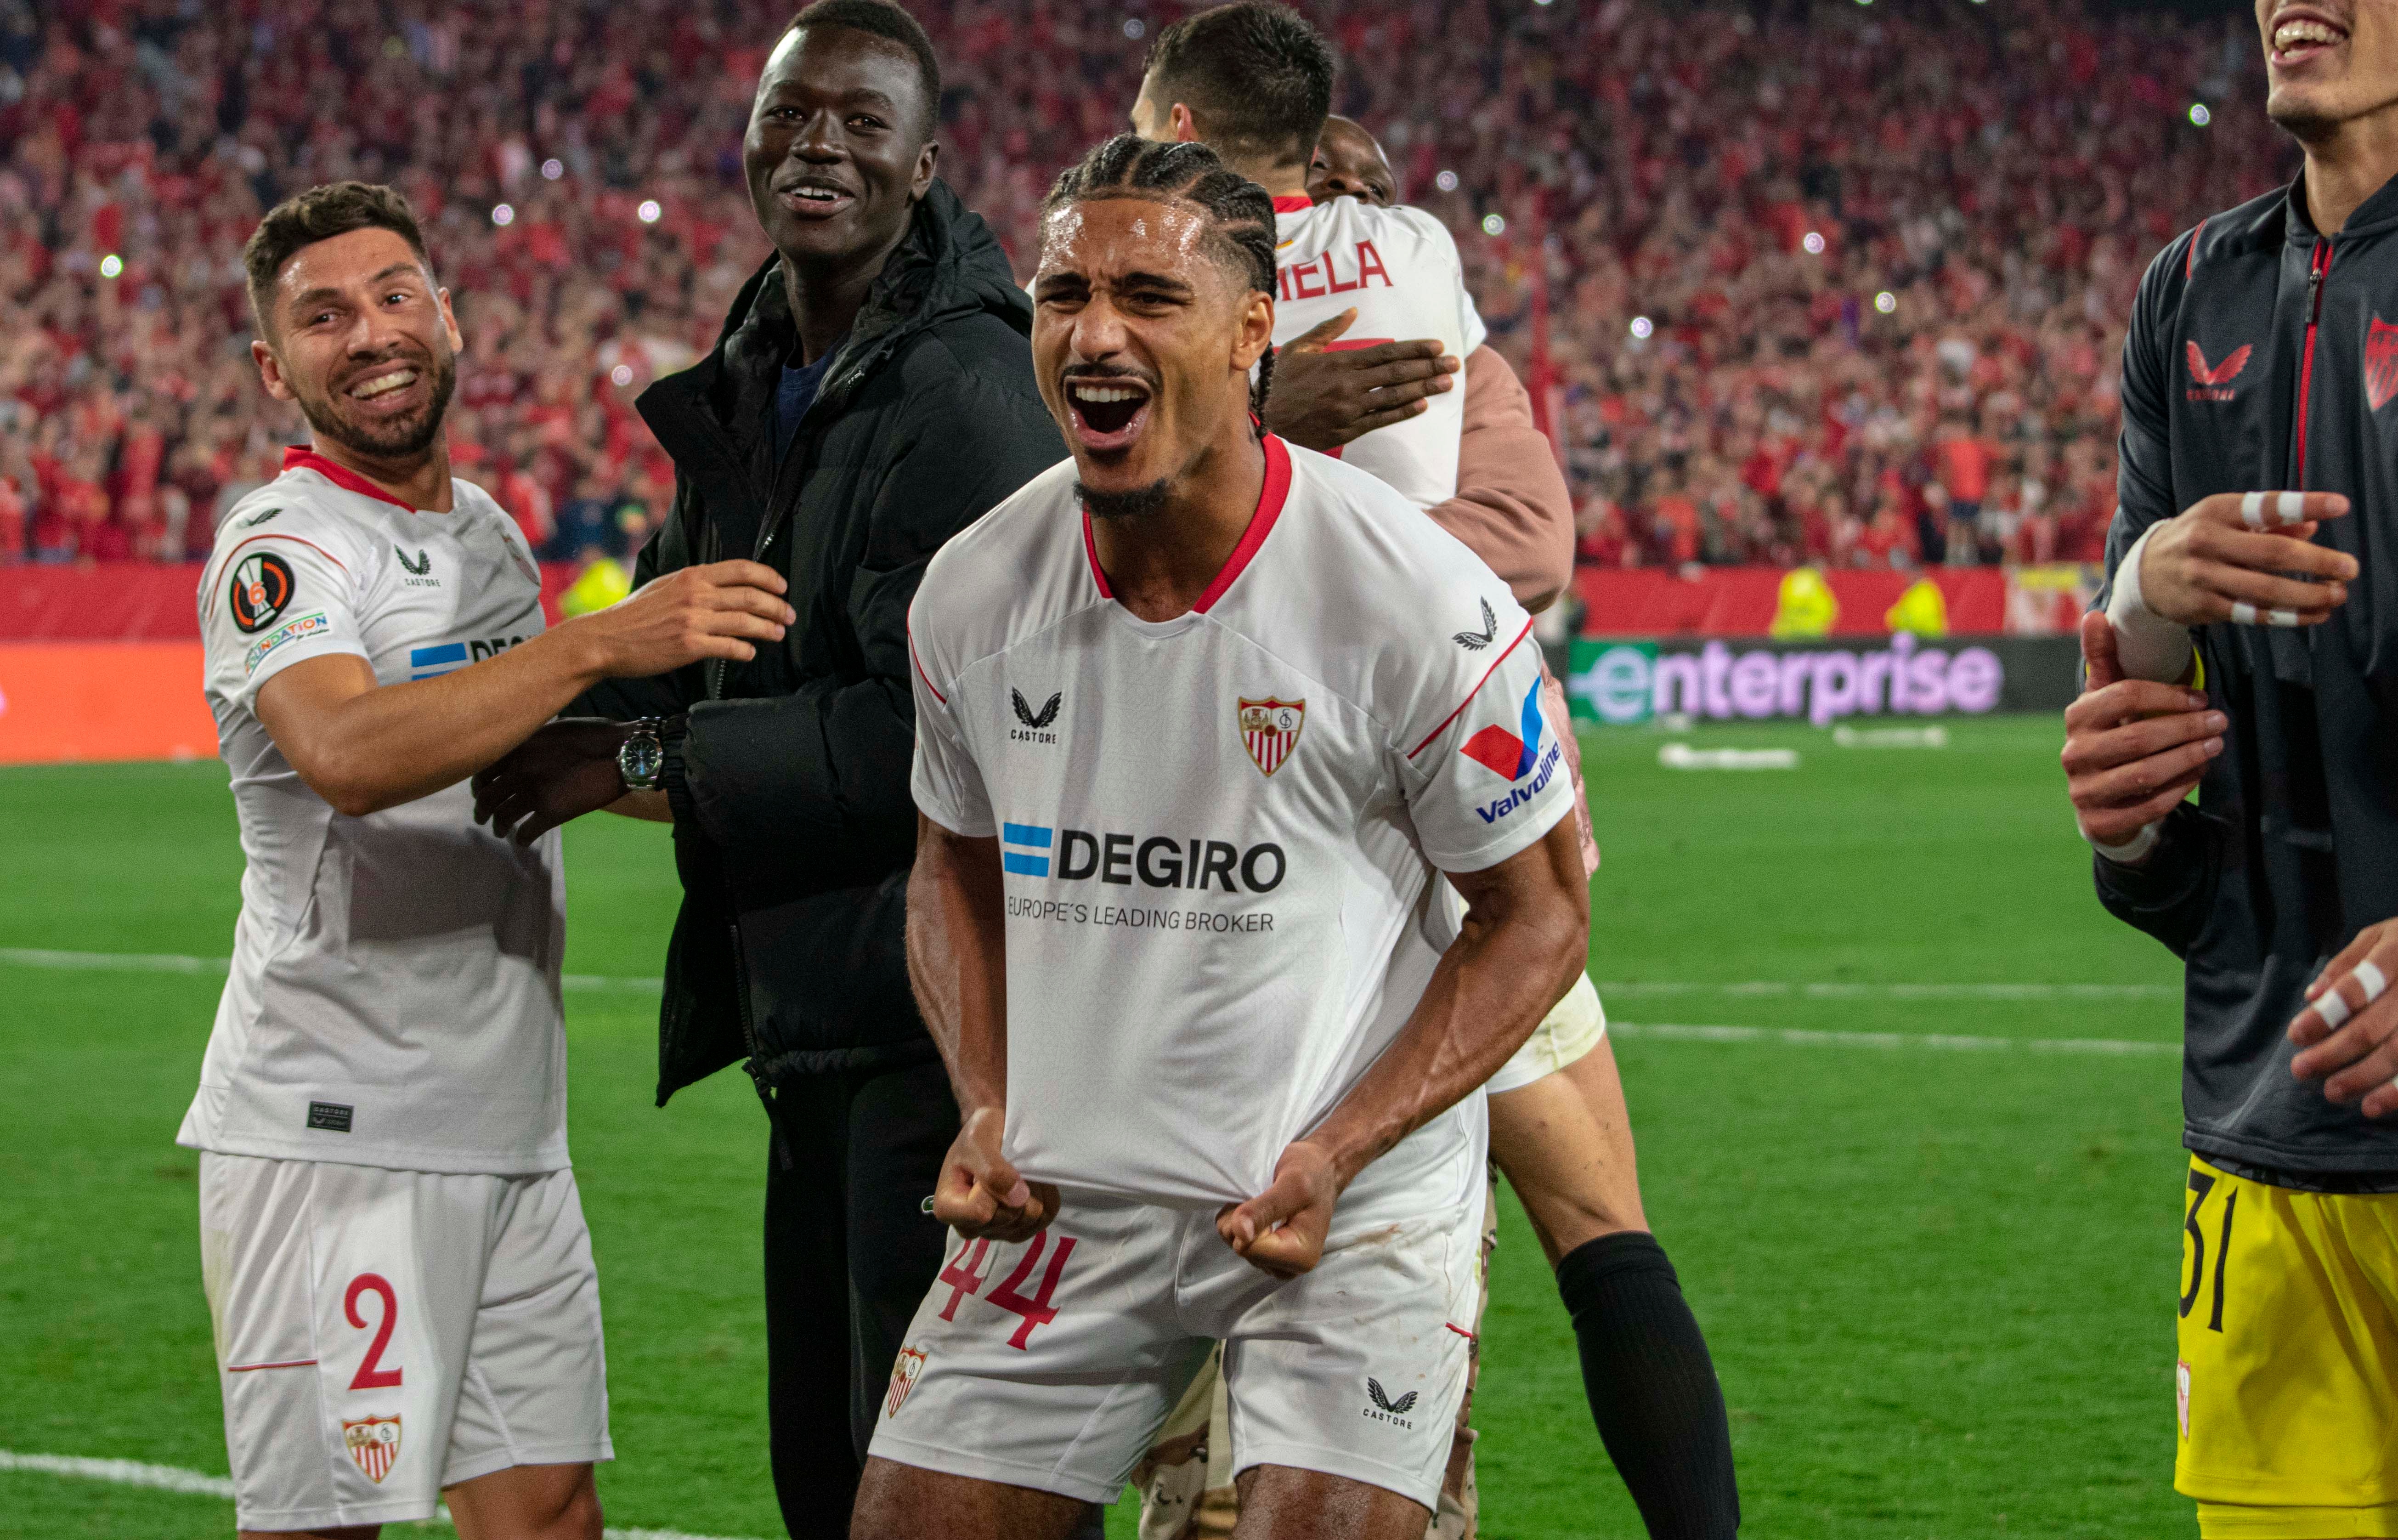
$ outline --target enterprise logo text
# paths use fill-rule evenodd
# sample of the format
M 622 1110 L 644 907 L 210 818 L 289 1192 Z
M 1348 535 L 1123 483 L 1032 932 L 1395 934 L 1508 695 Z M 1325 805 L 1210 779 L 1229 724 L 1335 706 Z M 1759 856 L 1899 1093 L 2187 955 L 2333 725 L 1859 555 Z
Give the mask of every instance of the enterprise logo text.
M 1003 869 L 1010 875 L 1071 882 L 1097 879 L 1099 883 L 1201 891 L 1267 893 L 1279 886 L 1287 870 L 1282 846 L 1268 841 L 1243 848 L 1220 840 L 1173 837 L 1002 823 Z

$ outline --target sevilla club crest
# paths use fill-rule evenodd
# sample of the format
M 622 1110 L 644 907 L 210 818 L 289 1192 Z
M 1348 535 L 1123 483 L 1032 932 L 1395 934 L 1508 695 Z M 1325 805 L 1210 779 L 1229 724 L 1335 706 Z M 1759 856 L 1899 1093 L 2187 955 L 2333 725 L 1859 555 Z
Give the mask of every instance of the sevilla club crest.
M 343 1423 L 344 1439 L 349 1454 L 370 1480 L 378 1484 L 386 1477 L 396 1461 L 400 1447 L 401 1417 L 395 1414 L 387 1417 L 376 1416 Z
M 902 1348 L 896 1358 L 886 1399 L 886 1416 L 896 1415 L 920 1376 L 927 1357 L 926 1351 L 911 1346 Z
M 1260 699 L 1239 698 L 1237 712 L 1239 731 L 1245 748 L 1260 771 L 1270 777 L 1291 755 L 1303 725 L 1305 701 L 1286 702 L 1275 698 Z
M 2370 319 L 2364 352 L 2364 373 L 2369 410 L 2378 411 L 2398 393 L 2398 327 L 2383 321 L 2377 316 Z

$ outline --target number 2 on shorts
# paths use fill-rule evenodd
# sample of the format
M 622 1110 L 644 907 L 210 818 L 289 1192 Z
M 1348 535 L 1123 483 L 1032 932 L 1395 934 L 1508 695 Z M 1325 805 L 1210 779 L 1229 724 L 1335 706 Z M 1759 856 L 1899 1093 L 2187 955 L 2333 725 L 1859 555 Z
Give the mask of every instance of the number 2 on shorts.
M 368 1325 L 359 1309 L 360 1295 L 371 1293 L 381 1296 L 382 1309 L 379 1325 L 365 1357 L 350 1385 L 352 1390 L 397 1387 L 402 1385 L 402 1371 L 399 1368 L 383 1369 L 380 1364 L 396 1325 L 396 1295 L 392 1285 L 379 1274 L 366 1273 L 355 1277 L 348 1286 L 344 1301 L 345 1315 L 351 1326 L 363 1329 Z

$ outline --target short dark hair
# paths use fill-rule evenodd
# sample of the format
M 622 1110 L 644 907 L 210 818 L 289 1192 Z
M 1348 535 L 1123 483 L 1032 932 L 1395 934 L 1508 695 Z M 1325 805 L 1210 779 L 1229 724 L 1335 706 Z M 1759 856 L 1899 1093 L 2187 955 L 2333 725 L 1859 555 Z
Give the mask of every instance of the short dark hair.
M 924 100 L 921 131 L 925 139 L 933 139 L 938 128 L 942 91 L 940 70 L 931 39 L 914 17 L 892 0 L 817 0 L 796 14 L 784 34 L 805 27 L 839 27 L 862 32 L 902 45 L 915 56 L 920 88 Z
M 246 243 L 243 253 L 249 296 L 262 331 L 272 331 L 268 319 L 273 290 L 281 268 L 303 247 L 360 229 L 386 228 L 402 237 L 430 271 L 431 262 L 413 210 L 405 196 L 388 185 L 346 181 L 316 186 L 284 201 L 269 211 Z
M 1044 225 L 1056 210 L 1081 202 L 1125 197 L 1143 197 L 1192 204 L 1209 217 L 1208 242 L 1213 255 L 1249 289 L 1273 295 L 1276 282 L 1276 218 L 1272 197 L 1263 187 L 1227 167 L 1217 151 L 1203 142 L 1159 142 L 1126 133 L 1105 142 L 1058 176 L 1041 207 Z M 1269 346 L 1253 389 L 1253 409 L 1260 413 L 1272 376 L 1273 352 Z
M 1293 8 L 1265 0 L 1240 0 L 1187 17 L 1163 30 L 1149 52 L 1144 66 L 1165 99 L 1158 107 L 1183 101 L 1203 119 L 1204 134 L 1226 155 L 1245 159 L 1266 158 L 1273 165 L 1308 164 L 1331 106 L 1335 61 L 1326 38 Z

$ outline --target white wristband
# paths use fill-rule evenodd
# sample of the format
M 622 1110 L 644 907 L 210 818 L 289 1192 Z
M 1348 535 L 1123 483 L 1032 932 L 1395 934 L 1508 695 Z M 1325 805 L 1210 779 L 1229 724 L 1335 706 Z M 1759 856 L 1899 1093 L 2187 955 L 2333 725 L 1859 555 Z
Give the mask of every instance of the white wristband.
M 2130 839 L 2119 844 L 2108 844 L 2083 836 L 2097 854 L 2111 862 L 2122 865 L 2134 864 L 2143 859 L 2153 850 L 2160 840 L 2159 824 L 2152 823 L 2143 827 Z
M 2152 525 L 2134 542 L 2116 569 L 2107 616 L 2116 635 L 2119 661 L 2125 677 L 2168 683 L 2178 682 L 2190 666 L 2193 647 L 2189 628 L 2156 615 L 2146 603 L 2140 585 L 2140 564 L 2148 541 L 2161 525 Z

